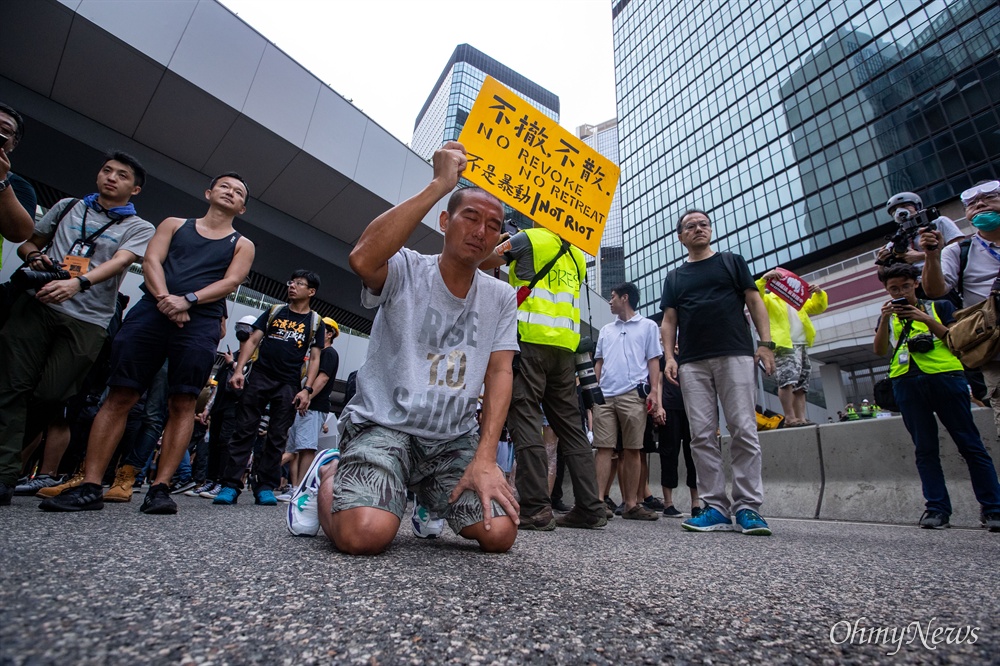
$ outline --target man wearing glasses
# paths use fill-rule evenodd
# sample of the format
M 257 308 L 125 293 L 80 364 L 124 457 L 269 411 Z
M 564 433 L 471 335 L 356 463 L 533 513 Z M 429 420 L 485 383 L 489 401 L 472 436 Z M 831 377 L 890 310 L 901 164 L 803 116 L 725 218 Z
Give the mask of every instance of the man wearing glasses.
M 990 294 L 993 283 L 1000 274 L 1000 181 L 992 180 L 978 183 L 961 194 L 966 218 L 976 229 L 969 246 L 967 259 L 963 267 L 960 244 L 944 246 L 941 233 L 937 231 L 924 232 L 920 237 L 920 243 L 925 253 L 925 262 L 922 273 L 922 287 L 929 298 L 940 298 L 961 283 L 962 306 L 969 307 L 985 300 Z M 1000 386 L 1000 360 L 995 359 L 981 367 L 987 386 L 987 393 L 994 411 L 994 420 L 1000 433 L 1000 397 L 997 393 Z
M 697 472 L 698 491 L 705 510 L 682 523 L 687 531 L 739 531 L 747 535 L 770 536 L 772 531 L 758 512 L 763 501 L 760 447 L 755 423 L 756 381 L 755 369 L 758 362 L 769 376 L 774 370 L 774 348 L 767 311 L 743 257 L 711 249 L 712 224 L 704 210 L 686 210 L 677 223 L 678 238 L 688 251 L 687 261 L 667 274 L 659 307 L 665 312 L 660 330 L 666 359 L 664 377 L 682 390 L 691 432 L 691 450 Z M 731 440 L 732 500 L 728 497 L 724 463 L 718 438 L 719 416 L 715 406 L 721 402 Z M 743 310 L 747 308 L 761 339 L 755 345 Z M 679 355 L 674 353 L 675 344 L 679 344 Z
M 319 314 L 310 309 L 310 302 L 320 284 L 319 276 L 309 270 L 296 270 L 287 284 L 288 304 L 275 306 L 261 315 L 253 325 L 254 331 L 242 346 L 230 383 L 232 389 L 243 392 L 221 482 L 223 487 L 213 504 L 235 505 L 242 486 L 242 478 L 256 439 L 261 417 L 268 404 L 270 417 L 266 442 L 259 460 L 255 460 L 256 480 L 254 489 L 255 503 L 261 505 L 278 505 L 273 490 L 279 486 L 281 458 L 296 412 L 305 413 L 309 406 L 320 366 L 320 356 L 325 344 L 325 325 Z M 249 378 L 244 379 L 244 368 L 259 345 L 259 353 Z M 303 384 L 302 364 L 307 355 L 308 365 Z

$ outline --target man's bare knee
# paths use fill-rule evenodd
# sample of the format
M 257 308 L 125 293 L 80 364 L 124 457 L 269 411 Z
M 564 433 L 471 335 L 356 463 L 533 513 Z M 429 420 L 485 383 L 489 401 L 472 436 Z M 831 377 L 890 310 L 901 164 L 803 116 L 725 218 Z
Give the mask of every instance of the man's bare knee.
M 468 539 L 477 540 L 483 552 L 494 553 L 503 553 L 508 551 L 513 545 L 517 535 L 517 528 L 512 519 L 506 516 L 500 516 L 492 518 L 490 530 L 486 530 L 483 522 L 476 523 L 461 530 L 460 535 Z
M 134 389 L 123 387 L 111 387 L 102 407 L 115 412 L 128 412 L 138 401 L 141 396 L 140 392 Z
M 334 513 L 331 522 L 333 543 L 339 551 L 353 555 L 376 555 L 387 549 L 398 532 L 400 521 L 392 512 L 372 507 L 359 507 Z

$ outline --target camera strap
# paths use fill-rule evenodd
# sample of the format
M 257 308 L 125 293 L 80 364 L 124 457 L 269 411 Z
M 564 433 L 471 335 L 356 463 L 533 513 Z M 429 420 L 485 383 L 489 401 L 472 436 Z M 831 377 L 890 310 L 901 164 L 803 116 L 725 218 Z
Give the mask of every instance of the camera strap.
M 109 216 L 109 221 L 90 235 L 86 235 L 86 230 L 87 215 L 89 211 L 89 207 L 85 207 L 83 218 L 81 224 L 80 245 L 87 247 L 91 246 L 93 242 L 103 234 L 108 228 L 124 219 L 124 217 L 118 216 Z
M 913 320 L 906 320 L 901 331 L 899 339 L 898 339 L 890 359 L 890 363 L 895 360 L 901 346 L 907 339 L 912 328 Z
M 547 275 L 562 255 L 569 250 L 570 245 L 567 240 L 562 240 L 562 244 L 556 255 L 538 272 L 537 272 L 528 285 L 520 287 L 517 291 L 517 306 L 519 307 L 528 296 L 541 279 Z

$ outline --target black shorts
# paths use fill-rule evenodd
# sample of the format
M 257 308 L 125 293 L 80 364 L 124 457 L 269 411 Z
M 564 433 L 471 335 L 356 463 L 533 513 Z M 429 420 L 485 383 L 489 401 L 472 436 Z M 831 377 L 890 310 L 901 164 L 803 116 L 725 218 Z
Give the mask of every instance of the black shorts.
M 151 300 L 143 298 L 130 310 L 113 342 L 109 385 L 135 389 L 141 393 L 146 390 L 165 361 L 169 360 L 168 377 L 168 393 L 173 394 L 185 394 L 198 395 L 207 382 L 215 361 L 217 349 L 221 335 L 221 322 L 219 316 L 195 314 L 180 328 L 162 314 Z

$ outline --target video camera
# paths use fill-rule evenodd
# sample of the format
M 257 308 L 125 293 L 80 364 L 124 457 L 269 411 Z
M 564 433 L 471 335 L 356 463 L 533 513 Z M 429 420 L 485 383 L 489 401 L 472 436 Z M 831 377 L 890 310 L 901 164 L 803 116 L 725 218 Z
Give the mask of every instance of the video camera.
M 596 404 L 605 405 L 605 398 L 596 378 L 592 357 L 592 352 L 597 348 L 590 336 L 583 336 L 576 351 L 575 362 L 575 370 L 580 383 L 581 392 L 585 408 L 590 409 Z
M 914 239 L 923 232 L 938 230 L 935 222 L 940 216 L 938 209 L 933 206 L 913 213 L 905 209 L 897 209 L 893 216 L 898 226 L 894 234 L 886 238 L 892 243 L 890 255 L 875 262 L 878 265 L 887 266 L 904 261 L 904 257 Z M 937 249 L 936 245 L 924 248 L 930 250 Z

